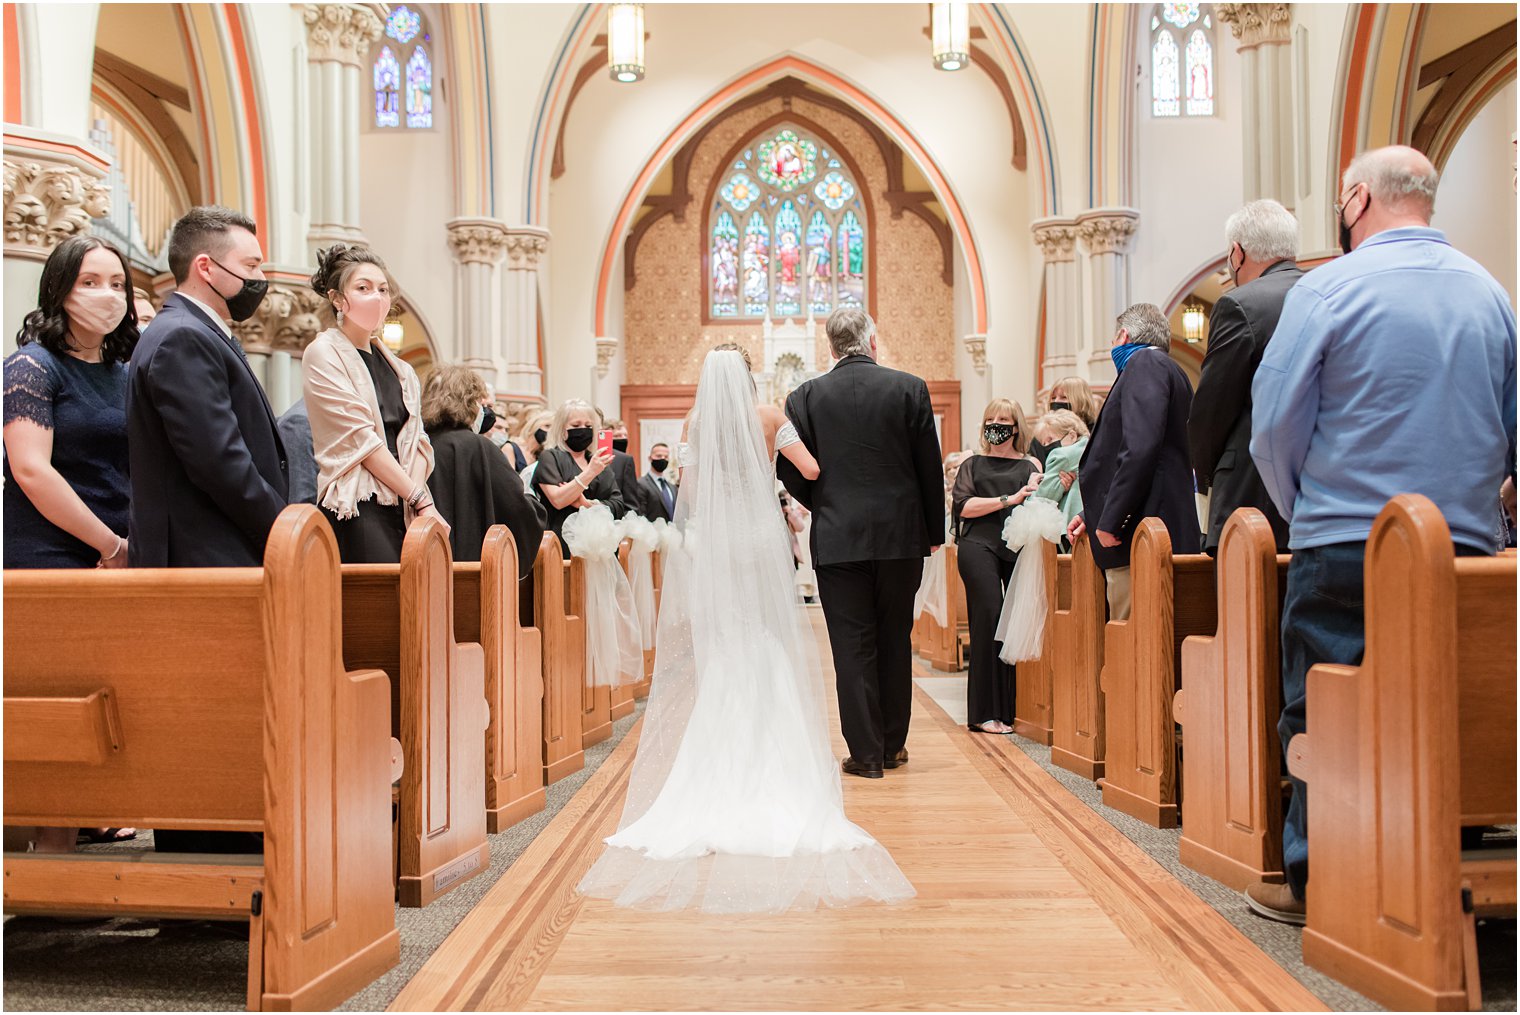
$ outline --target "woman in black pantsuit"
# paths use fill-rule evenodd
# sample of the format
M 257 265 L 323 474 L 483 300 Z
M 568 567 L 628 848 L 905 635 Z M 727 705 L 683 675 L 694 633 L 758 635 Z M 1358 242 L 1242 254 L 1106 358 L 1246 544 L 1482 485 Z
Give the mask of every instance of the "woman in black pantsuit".
M 965 589 L 970 639 L 967 709 L 968 728 L 975 732 L 1011 733 L 1014 714 L 1014 668 L 998 659 L 1000 647 L 994 636 L 1017 555 L 1005 545 L 1001 531 L 1010 512 L 1034 491 L 1040 477 L 1038 462 L 1028 455 L 1029 436 L 1021 407 L 1008 399 L 993 399 L 984 412 L 978 455 L 967 458 L 960 465 L 952 495 L 952 511 L 957 530 L 958 569 Z

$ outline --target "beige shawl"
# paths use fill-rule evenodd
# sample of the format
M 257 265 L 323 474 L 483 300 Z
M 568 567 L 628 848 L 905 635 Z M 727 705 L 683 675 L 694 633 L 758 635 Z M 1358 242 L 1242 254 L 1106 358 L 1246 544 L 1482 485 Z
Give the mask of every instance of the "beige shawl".
M 386 448 L 384 425 L 371 376 L 360 354 L 340 330 L 333 328 L 320 333 L 303 353 L 303 387 L 318 471 L 318 503 L 342 520 L 356 516 L 358 503 L 372 498 L 384 506 L 398 503 L 398 495 L 374 477 L 361 463 L 376 450 Z M 398 462 L 415 483 L 424 483 L 433 470 L 433 450 L 423 427 L 420 406 L 420 382 L 412 367 L 395 356 L 382 342 L 373 341 L 371 348 L 385 359 L 400 381 L 404 403 L 409 415 L 397 441 Z M 409 524 L 413 513 L 408 506 L 405 517 Z

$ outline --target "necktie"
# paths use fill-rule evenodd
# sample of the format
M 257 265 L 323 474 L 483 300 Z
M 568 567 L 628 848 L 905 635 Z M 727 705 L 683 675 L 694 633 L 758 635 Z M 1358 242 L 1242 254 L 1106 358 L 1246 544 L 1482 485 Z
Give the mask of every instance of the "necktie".
M 662 497 L 667 513 L 673 516 L 673 508 L 674 506 L 673 497 L 669 486 L 663 478 L 656 481 L 660 488 Z

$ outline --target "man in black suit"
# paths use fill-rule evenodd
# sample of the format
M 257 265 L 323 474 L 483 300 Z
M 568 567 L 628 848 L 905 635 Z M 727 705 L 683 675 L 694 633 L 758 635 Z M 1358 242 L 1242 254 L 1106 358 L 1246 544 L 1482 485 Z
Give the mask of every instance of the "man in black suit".
M 261 566 L 268 533 L 288 498 L 287 462 L 272 407 L 228 323 L 249 318 L 268 289 L 261 268 L 264 256 L 251 219 L 222 207 L 195 207 L 175 224 L 170 240 L 168 261 L 178 285 L 138 343 L 129 365 L 126 400 L 132 495 L 130 514 L 130 565 L 142 567 L 205 566 Z
M 829 373 L 800 385 L 787 399 L 786 413 L 822 470 L 816 480 L 806 481 L 784 456 L 777 460 L 778 474 L 795 499 L 813 512 L 812 555 L 834 660 L 841 725 L 850 753 L 841 766 L 845 773 L 874 779 L 907 762 L 906 742 L 911 706 L 911 649 L 912 605 L 922 577 L 923 559 L 944 540 L 945 512 L 939 442 L 927 387 L 922 379 L 877 365 L 875 324 L 862 309 L 836 309 L 825 325 L 835 363 Z
M 1227 219 L 1228 266 L 1236 288 L 1220 297 L 1211 314 L 1207 350 L 1187 425 L 1191 460 L 1200 493 L 1212 489 L 1204 550 L 1216 556 L 1225 521 L 1240 506 L 1260 509 L 1272 527 L 1279 553 L 1288 553 L 1288 526 L 1271 501 L 1249 452 L 1252 415 L 1251 387 L 1254 376 L 1278 322 L 1287 293 L 1304 274 L 1296 264 L 1298 224 L 1293 214 L 1273 199 L 1251 202 Z
M 650 448 L 650 470 L 638 480 L 639 512 L 651 521 L 662 519 L 673 522 L 675 506 L 679 491 L 678 482 L 667 472 L 670 460 L 668 444 L 658 443 Z
M 1135 304 L 1119 315 L 1112 353 L 1119 373 L 1093 429 L 1078 470 L 1085 510 L 1069 525 L 1068 533 L 1073 540 L 1085 533 L 1093 536 L 1092 557 L 1105 572 L 1110 620 L 1128 619 L 1130 608 L 1130 540 L 1143 517 L 1158 517 L 1167 527 L 1175 554 L 1198 553 L 1200 533 L 1188 456 L 1187 427 L 1192 391 L 1184 371 L 1169 357 L 1170 327 L 1166 316 L 1153 304 Z
M 624 513 L 637 511 L 640 503 L 639 480 L 636 462 L 627 452 L 629 437 L 627 427 L 621 419 L 607 420 L 602 416 L 605 428 L 611 431 L 613 436 L 613 461 L 608 471 L 612 474 L 618 485 L 625 509 Z M 602 410 L 597 410 L 600 416 Z

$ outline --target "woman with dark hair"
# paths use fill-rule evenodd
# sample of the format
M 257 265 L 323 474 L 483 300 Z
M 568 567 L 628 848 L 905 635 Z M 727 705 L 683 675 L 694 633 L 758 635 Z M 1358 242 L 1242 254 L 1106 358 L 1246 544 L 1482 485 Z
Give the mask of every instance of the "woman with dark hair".
M 318 252 L 318 268 L 310 283 L 323 298 L 337 325 L 319 333 L 303 355 L 303 387 L 318 470 L 317 501 L 333 525 L 343 563 L 399 563 L 407 525 L 413 516 L 430 515 L 441 519 L 426 482 L 433 469 L 433 450 L 422 423 L 420 382 L 411 366 L 395 356 L 377 336 L 392 308 L 394 285 L 381 259 L 367 248 L 339 243 Z
M 16 337 L 18 348 L 3 364 L 3 478 L 4 568 L 126 567 L 129 487 L 125 407 L 126 363 L 139 338 L 129 266 L 119 250 L 93 236 L 80 236 L 64 241 L 52 251 L 43 269 L 37 308 L 27 315 Z M 75 847 L 76 828 L 45 828 L 36 830 L 36 850 L 65 853 Z M 103 842 L 135 838 L 132 828 L 85 829 L 86 839 Z

